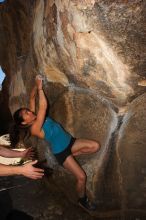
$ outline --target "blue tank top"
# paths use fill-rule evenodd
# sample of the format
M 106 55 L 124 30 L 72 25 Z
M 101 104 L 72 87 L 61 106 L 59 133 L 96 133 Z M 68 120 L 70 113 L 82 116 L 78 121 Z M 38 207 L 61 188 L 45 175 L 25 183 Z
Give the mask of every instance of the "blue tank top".
M 50 144 L 51 149 L 54 155 L 61 152 L 67 148 L 71 140 L 72 136 L 61 127 L 61 125 L 49 117 L 47 117 L 42 127 L 43 130 L 45 135 L 44 137 L 46 141 L 48 141 Z

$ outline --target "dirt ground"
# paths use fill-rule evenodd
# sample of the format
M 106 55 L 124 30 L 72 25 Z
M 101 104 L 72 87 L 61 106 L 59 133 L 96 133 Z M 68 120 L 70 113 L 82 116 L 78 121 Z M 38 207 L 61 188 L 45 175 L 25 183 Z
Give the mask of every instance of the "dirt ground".
M 131 216 L 126 216 L 102 218 L 92 217 L 76 204 L 71 203 L 66 197 L 63 192 L 58 189 L 56 185 L 44 177 L 44 179 L 40 180 L 36 180 L 36 181 L 28 179 L 24 177 L 16 176 L 18 177 L 0 177 L 0 220 L 145 220 L 145 217 L 137 215 Z

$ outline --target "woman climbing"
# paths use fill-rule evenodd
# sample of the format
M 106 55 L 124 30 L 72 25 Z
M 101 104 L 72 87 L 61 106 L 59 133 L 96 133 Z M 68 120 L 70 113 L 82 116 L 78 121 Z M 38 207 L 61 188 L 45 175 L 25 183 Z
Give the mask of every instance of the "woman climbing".
M 88 211 L 92 211 L 95 210 L 95 205 L 91 203 L 87 197 L 86 192 L 86 175 L 84 171 L 76 161 L 73 156 L 84 154 L 89 154 L 97 152 L 100 148 L 100 145 L 96 141 L 84 139 L 77 139 L 73 137 L 67 132 L 63 129 L 61 125 L 49 117 L 45 118 L 47 107 L 47 101 L 43 89 L 41 76 L 38 77 L 36 77 L 36 81 L 35 85 L 32 90 L 30 96 L 30 108 L 21 108 L 16 111 L 13 116 L 15 122 L 15 126 L 17 127 L 16 132 L 10 135 L 11 143 L 16 144 L 19 140 L 20 136 L 19 135 L 21 130 L 25 129 L 29 130 L 30 134 L 46 140 L 49 142 L 52 152 L 56 158 L 59 164 L 72 173 L 76 177 L 77 181 L 76 187 L 79 197 L 78 201 L 79 205 Z M 35 100 L 36 94 L 38 94 L 39 100 L 39 105 L 37 114 L 35 114 Z

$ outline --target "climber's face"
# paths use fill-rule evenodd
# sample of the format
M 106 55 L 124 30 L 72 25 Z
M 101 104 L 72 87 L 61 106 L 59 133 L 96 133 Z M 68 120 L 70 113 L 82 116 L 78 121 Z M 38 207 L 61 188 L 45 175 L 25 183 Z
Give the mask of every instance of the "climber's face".
M 35 113 L 26 108 L 25 108 L 21 110 L 21 115 L 23 119 L 23 120 L 22 124 L 25 125 L 27 125 L 28 123 L 28 125 L 33 123 L 36 118 L 36 115 L 34 114 Z

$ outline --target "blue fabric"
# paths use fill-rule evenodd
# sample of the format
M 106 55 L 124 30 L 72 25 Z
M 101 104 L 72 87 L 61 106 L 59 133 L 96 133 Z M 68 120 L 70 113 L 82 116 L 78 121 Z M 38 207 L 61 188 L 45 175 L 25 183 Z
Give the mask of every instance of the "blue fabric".
M 60 124 L 56 122 L 52 119 L 49 117 L 47 117 L 44 123 L 42 128 L 44 132 L 45 136 L 44 138 L 50 143 L 51 151 L 52 149 L 53 154 L 56 154 L 61 152 L 67 148 L 71 140 L 72 136 L 62 128 Z

